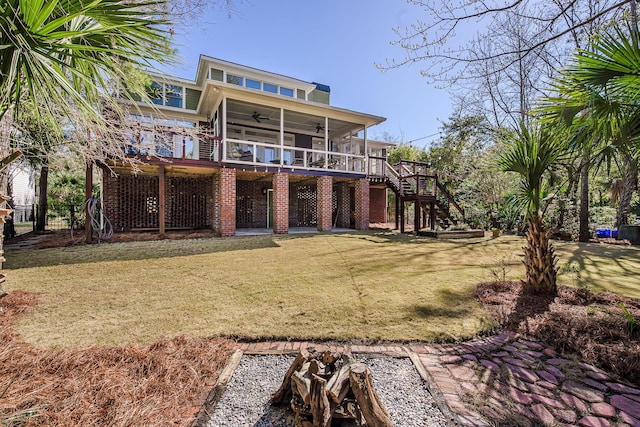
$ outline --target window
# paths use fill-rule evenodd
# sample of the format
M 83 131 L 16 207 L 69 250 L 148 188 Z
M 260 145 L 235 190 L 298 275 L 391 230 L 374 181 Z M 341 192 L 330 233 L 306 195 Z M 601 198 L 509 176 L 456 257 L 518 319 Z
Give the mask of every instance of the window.
M 284 96 L 292 97 L 294 96 L 294 92 L 293 89 L 282 87 L 280 87 L 280 94 Z
M 306 97 L 305 91 L 301 89 L 297 89 L 297 98 L 299 99 L 303 99 L 303 101 Z
M 151 85 L 151 89 L 149 95 L 149 96 L 154 104 L 159 105 L 163 105 L 163 85 L 159 83 L 154 81 Z
M 227 83 L 243 86 L 243 77 L 237 76 L 231 74 L 227 74 Z
M 247 78 L 246 81 L 246 87 L 258 90 L 261 90 L 261 82 Z
M 165 88 L 166 98 L 165 105 L 178 108 L 182 108 L 183 88 L 179 86 L 167 84 Z
M 223 78 L 224 74 L 222 70 L 211 68 L 210 73 L 210 79 L 212 80 L 223 81 Z
M 267 83 L 264 83 L 263 90 L 266 92 L 274 93 L 278 93 L 278 87 L 275 85 Z

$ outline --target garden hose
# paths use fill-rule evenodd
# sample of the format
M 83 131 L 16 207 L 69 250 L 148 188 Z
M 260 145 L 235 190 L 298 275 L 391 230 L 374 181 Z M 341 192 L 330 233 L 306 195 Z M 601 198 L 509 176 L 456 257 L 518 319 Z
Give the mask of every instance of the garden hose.
M 97 234 L 99 243 L 102 240 L 109 240 L 113 234 L 113 228 L 110 221 L 103 213 L 100 207 L 98 197 L 92 197 L 86 200 L 86 208 L 90 218 L 91 218 L 91 227 Z

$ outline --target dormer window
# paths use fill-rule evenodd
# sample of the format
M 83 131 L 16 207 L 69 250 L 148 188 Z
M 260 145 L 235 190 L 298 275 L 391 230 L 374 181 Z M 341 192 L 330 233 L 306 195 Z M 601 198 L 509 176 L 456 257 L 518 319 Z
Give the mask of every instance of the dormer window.
M 262 83 L 259 81 L 254 80 L 247 78 L 246 81 L 246 87 L 249 88 L 259 90 L 261 90 Z
M 280 87 L 280 94 L 284 96 L 290 97 L 294 97 L 294 90 L 289 88 L 284 87 Z
M 263 88 L 263 89 L 265 92 L 274 93 L 278 94 L 278 87 L 275 85 L 268 83 L 265 82 Z
M 227 83 L 243 86 L 243 77 L 238 76 L 230 74 L 227 74 L 227 80 L 226 78 Z

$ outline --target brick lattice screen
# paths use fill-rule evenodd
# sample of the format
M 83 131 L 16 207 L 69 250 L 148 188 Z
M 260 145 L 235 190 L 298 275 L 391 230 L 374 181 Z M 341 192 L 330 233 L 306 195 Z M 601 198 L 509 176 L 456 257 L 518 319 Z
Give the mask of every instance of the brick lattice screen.
M 213 188 L 211 177 L 200 178 L 172 177 L 167 179 L 166 188 L 166 204 L 167 208 L 166 217 L 166 226 L 178 228 L 211 228 L 212 224 L 213 210 Z
M 294 185 L 290 194 L 290 226 L 296 227 L 307 226 L 317 226 L 317 185 Z
M 116 177 L 105 174 L 104 179 L 104 189 L 105 213 L 112 223 L 115 231 L 151 228 L 159 228 L 159 178 L 155 176 L 142 176 L 120 175 Z M 214 208 L 213 197 L 213 177 L 167 177 L 165 187 L 165 224 L 167 228 L 200 228 L 211 227 L 213 223 Z

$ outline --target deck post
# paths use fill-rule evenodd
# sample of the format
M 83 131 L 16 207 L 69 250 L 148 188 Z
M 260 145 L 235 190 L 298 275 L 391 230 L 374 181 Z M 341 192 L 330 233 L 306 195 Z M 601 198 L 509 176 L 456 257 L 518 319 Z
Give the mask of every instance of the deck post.
M 431 202 L 430 205 L 430 226 L 431 230 L 435 230 L 436 217 L 435 212 L 435 207 L 433 202 Z
M 159 234 L 161 238 L 165 237 L 165 181 L 165 165 L 159 165 L 159 185 L 158 189 L 159 193 L 158 219 L 159 223 Z
M 88 200 L 92 197 L 93 179 L 93 165 L 91 162 L 87 162 L 86 166 L 85 177 L 85 243 L 92 243 L 92 219 L 88 207 Z
M 395 198 L 395 230 L 399 230 L 400 212 L 400 197 L 399 193 L 395 193 L 396 197 Z
M 403 233 L 405 232 L 405 203 L 403 199 L 401 199 L 400 204 L 400 222 L 401 220 L 400 228 L 400 232 Z
M 418 199 L 416 199 L 414 203 L 414 235 L 418 237 L 421 223 L 420 207 L 420 204 Z

